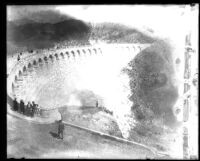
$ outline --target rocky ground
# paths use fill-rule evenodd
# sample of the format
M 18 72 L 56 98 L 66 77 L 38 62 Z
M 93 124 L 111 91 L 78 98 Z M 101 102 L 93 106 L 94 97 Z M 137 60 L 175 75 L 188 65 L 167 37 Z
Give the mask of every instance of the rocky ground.
M 176 154 L 177 150 L 173 147 L 177 147 L 178 149 L 182 148 L 182 134 L 176 130 L 173 130 L 169 128 L 161 126 L 159 123 L 148 123 L 142 122 L 144 123 L 137 123 L 137 127 L 136 125 L 131 131 L 128 140 L 138 142 L 153 148 L 162 153 L 163 153 L 174 156 L 175 157 L 179 157 L 182 155 L 180 154 Z M 93 107 L 81 107 L 83 108 L 75 107 L 64 107 L 60 109 L 64 121 L 80 126 L 88 128 L 94 130 L 98 131 L 115 136 L 123 138 L 123 137 L 117 123 L 115 119 L 112 115 L 106 113 L 97 108 Z
M 161 156 L 157 156 L 148 150 L 137 145 L 131 145 L 108 139 L 101 136 L 97 135 L 78 129 L 71 127 L 66 126 L 64 133 L 64 140 L 58 139 L 56 138 L 57 134 L 57 123 L 47 124 L 38 124 L 32 123 L 26 120 L 17 118 L 7 115 L 7 144 L 7 157 L 10 158 L 95 158 L 99 159 L 112 158 L 120 159 L 118 158 L 129 159 L 134 159 L 157 158 L 161 158 Z
M 173 130 L 165 126 L 162 126 L 158 124 L 157 125 L 148 123 L 141 122 L 137 124 L 133 130 L 131 130 L 129 140 L 136 141 L 136 142 L 144 144 L 150 147 L 154 148 L 158 151 L 169 155 L 175 158 L 182 158 L 182 138 L 181 127 L 175 130 Z
M 94 130 L 98 131 L 115 136 L 120 137 L 122 137 L 122 135 L 117 123 L 113 116 L 107 113 L 106 113 L 98 108 L 94 107 L 64 107 L 59 110 L 60 112 L 61 110 L 62 117 L 64 121 L 75 124 L 76 125 L 81 126 Z

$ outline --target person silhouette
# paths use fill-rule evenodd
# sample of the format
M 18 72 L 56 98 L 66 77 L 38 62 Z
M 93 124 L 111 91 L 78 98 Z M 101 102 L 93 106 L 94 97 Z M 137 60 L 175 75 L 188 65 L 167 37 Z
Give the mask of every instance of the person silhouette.
M 58 127 L 58 137 L 61 139 L 63 139 L 64 125 L 62 121 L 62 120 L 63 119 L 59 120 L 58 124 L 59 122 Z
M 19 54 L 17 59 L 19 62 L 20 58 L 20 57 Z
M 27 105 L 26 111 L 26 115 L 29 116 L 31 116 L 31 105 L 30 100 Z
M 98 99 L 96 102 L 96 107 L 98 107 Z
M 18 103 L 16 97 L 13 102 L 13 109 L 14 111 L 18 111 Z
M 25 113 L 25 109 L 23 100 L 20 100 L 20 113 L 24 114 Z

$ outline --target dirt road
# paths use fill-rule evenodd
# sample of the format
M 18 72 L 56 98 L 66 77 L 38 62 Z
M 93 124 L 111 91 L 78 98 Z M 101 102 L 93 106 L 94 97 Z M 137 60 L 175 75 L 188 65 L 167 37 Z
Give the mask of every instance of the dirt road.
M 70 158 L 104 158 L 127 158 L 135 159 L 142 158 L 159 158 L 154 154 L 148 150 L 136 145 L 135 146 L 113 140 L 96 135 L 86 131 L 67 126 L 65 127 L 64 136 L 64 140 L 58 139 L 55 137 L 57 132 L 57 124 L 37 124 L 29 122 L 25 120 L 13 117 L 8 114 L 7 117 L 7 154 L 8 158 Z

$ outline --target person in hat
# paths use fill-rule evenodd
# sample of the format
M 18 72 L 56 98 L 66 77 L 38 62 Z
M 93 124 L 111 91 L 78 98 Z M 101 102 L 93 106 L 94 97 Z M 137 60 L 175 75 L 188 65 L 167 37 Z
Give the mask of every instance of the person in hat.
M 19 61 L 20 60 L 20 56 L 18 54 L 17 60 Z
M 98 107 L 98 99 L 96 102 L 96 107 Z
M 14 111 L 18 111 L 18 103 L 16 97 L 13 102 L 13 109 Z
M 36 113 L 36 105 L 34 101 L 32 101 L 32 111 L 33 115 L 32 113 L 33 117 Z
M 26 108 L 26 114 L 27 116 L 31 116 L 31 105 L 30 101 L 29 101 Z
M 19 112 L 23 114 L 24 114 L 24 109 L 25 111 L 24 104 L 24 103 L 22 99 L 20 101 L 20 105 L 19 106 L 20 108 Z
M 62 121 L 62 120 L 63 119 L 59 120 L 58 124 L 59 122 L 58 127 L 58 137 L 61 139 L 63 139 L 64 125 Z

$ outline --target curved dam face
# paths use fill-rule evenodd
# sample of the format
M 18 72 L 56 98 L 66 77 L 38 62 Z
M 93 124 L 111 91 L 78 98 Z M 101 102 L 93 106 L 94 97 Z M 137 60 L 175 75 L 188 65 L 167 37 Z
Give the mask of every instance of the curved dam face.
M 133 46 L 129 50 L 129 46 L 125 45 L 117 48 L 112 46 L 108 45 L 102 48 L 92 49 L 78 49 L 65 52 L 58 52 L 44 56 L 32 57 L 32 60 L 25 61 L 27 65 L 24 65 L 21 70 L 18 71 L 14 78 L 14 82 L 12 82 L 12 89 L 13 93 L 17 98 L 22 99 L 27 103 L 29 101 L 34 101 L 41 105 L 41 107 L 48 108 L 53 108 L 65 105 L 77 105 L 94 106 L 97 99 L 101 104 L 106 106 L 106 97 L 103 95 L 111 95 L 115 93 L 114 98 L 116 94 L 113 90 L 120 90 L 115 88 L 120 84 L 120 80 L 119 82 L 114 81 L 115 78 L 120 77 L 120 72 L 127 64 L 140 50 L 140 46 Z
M 124 131 L 124 135 L 126 138 L 130 127 L 124 119 L 124 115 L 130 113 L 132 103 L 129 101 L 128 96 L 130 95 L 129 82 L 128 76 L 121 71 L 128 65 L 128 64 L 141 50 L 150 45 L 146 44 L 113 44 L 111 45 L 107 45 L 95 47 L 90 47 L 67 49 L 60 51 L 53 51 L 33 54 L 24 58 L 17 63 L 9 75 L 8 82 L 8 94 L 12 97 L 16 97 L 18 101 L 22 99 L 26 104 L 33 101 L 39 104 L 40 108 L 47 110 L 54 109 L 65 106 L 95 106 L 97 101 L 99 106 L 102 106 L 113 112 L 119 122 L 119 126 L 121 127 L 121 131 Z
M 100 105 L 112 112 L 121 133 L 124 138 L 132 137 L 130 130 L 135 126 L 135 119 L 133 115 L 129 116 L 133 102 L 128 99 L 131 93 L 129 78 L 122 70 L 129 68 L 128 64 L 140 53 L 143 49 L 149 46 L 148 44 L 113 44 L 111 45 L 107 45 L 95 47 L 88 47 L 68 49 L 63 49 L 59 51 L 50 51 L 39 53 L 34 53 L 28 56 L 24 56 L 20 61 L 13 65 L 13 67 L 8 74 L 8 84 L 7 88 L 8 95 L 12 98 L 16 97 L 18 101 L 22 98 L 25 102 L 26 105 L 28 101 L 35 101 L 41 108 L 50 112 L 44 115 L 50 117 L 52 113 L 58 112 L 58 108 L 65 106 L 74 108 L 78 106 L 79 107 L 90 106 L 94 107 L 97 100 Z

